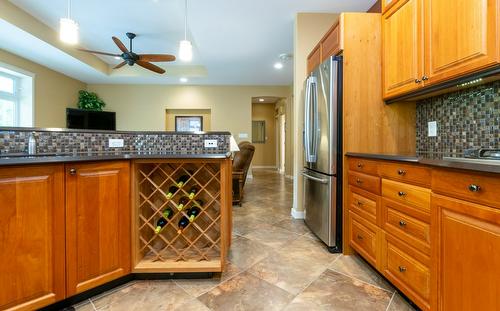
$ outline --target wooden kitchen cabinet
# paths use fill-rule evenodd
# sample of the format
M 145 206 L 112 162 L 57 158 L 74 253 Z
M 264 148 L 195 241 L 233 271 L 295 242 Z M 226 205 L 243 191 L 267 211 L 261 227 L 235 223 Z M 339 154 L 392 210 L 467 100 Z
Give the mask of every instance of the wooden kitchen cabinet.
M 500 269 L 500 221 L 500 210 L 485 206 L 439 195 L 433 195 L 432 202 L 435 231 L 433 243 L 436 249 L 434 259 L 436 263 L 437 279 L 439 297 L 438 302 L 440 311 L 475 310 L 500 310 L 500 288 L 498 284 Z
M 33 310 L 53 303 L 64 298 L 65 291 L 64 218 L 64 165 L 44 165 L 42 166 L 6 167 L 0 169 L 0 309 Z
M 383 98 L 389 98 L 411 92 L 423 87 L 422 78 L 423 74 L 423 49 L 424 37 L 422 24 L 423 4 L 423 0 L 400 0 L 391 7 L 382 17 L 382 25 L 383 41 L 382 46 L 383 68 Z
M 491 66 L 500 62 L 499 51 L 500 43 L 499 16 L 500 0 L 425 0 L 425 73 L 429 79 L 425 84 L 432 84 Z
M 321 51 L 320 44 L 318 44 L 309 55 L 307 59 L 307 73 L 308 75 L 313 72 L 313 71 L 316 67 L 320 65 L 321 61 Z
M 130 163 L 125 161 L 80 164 L 66 164 L 66 259 L 67 295 L 70 296 L 82 292 L 130 273 L 131 236 L 130 231 Z

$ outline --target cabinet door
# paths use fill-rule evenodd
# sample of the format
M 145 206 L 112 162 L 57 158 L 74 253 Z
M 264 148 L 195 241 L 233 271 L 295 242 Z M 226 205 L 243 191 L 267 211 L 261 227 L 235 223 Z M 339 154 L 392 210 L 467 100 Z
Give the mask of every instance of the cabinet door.
M 66 210 L 67 292 L 68 296 L 84 291 L 130 273 L 130 229 L 129 162 L 103 162 L 101 163 L 79 164 L 66 164 Z
M 426 67 L 425 71 L 429 79 L 426 83 L 434 83 L 490 66 L 499 62 L 499 0 L 425 0 Z
M 433 205 L 437 226 L 436 240 L 438 261 L 439 310 L 443 311 L 472 310 L 500 310 L 500 288 L 498 284 L 500 269 L 500 210 L 438 195 L 433 195 Z
M 423 40 L 422 17 L 422 0 L 400 0 L 387 11 L 383 16 L 382 22 L 383 40 L 383 95 L 385 99 L 413 91 L 423 86 L 421 79 L 423 75 Z
M 62 165 L 7 167 L 0 169 L 0 309 L 33 310 L 53 303 L 64 298 L 65 293 L 64 222 L 64 169 Z
M 321 61 L 321 50 L 320 45 L 319 43 L 309 55 L 307 61 L 307 75 L 309 75 L 316 67 L 320 65 Z

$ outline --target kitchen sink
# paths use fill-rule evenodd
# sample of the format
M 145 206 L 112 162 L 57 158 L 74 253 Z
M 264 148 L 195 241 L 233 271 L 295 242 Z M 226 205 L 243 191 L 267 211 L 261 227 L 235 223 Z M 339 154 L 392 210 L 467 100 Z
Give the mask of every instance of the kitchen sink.
M 496 165 L 500 165 L 500 160 L 494 159 L 490 159 L 472 158 L 468 158 L 450 157 L 443 157 L 443 160 L 457 162 L 470 163 L 477 164 Z

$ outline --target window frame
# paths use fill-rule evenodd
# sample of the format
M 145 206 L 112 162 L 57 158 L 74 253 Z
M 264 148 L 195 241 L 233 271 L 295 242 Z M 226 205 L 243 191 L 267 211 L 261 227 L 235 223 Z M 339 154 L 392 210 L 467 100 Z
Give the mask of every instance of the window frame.
M 16 127 L 20 126 L 20 111 L 21 97 L 20 86 L 19 86 L 21 78 L 15 75 L 10 74 L 2 71 L 0 71 L 0 76 L 13 80 L 13 94 L 4 91 L 0 91 L 0 99 L 14 102 L 14 123 L 12 126 Z

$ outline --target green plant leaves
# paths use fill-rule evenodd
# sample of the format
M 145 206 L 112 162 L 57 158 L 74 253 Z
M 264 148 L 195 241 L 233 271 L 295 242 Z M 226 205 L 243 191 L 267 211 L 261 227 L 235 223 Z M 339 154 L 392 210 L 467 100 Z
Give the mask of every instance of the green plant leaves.
M 102 110 L 105 105 L 104 101 L 95 93 L 93 92 L 89 92 L 84 90 L 80 90 L 79 93 L 78 104 L 78 108 L 81 109 L 98 111 L 102 111 Z

